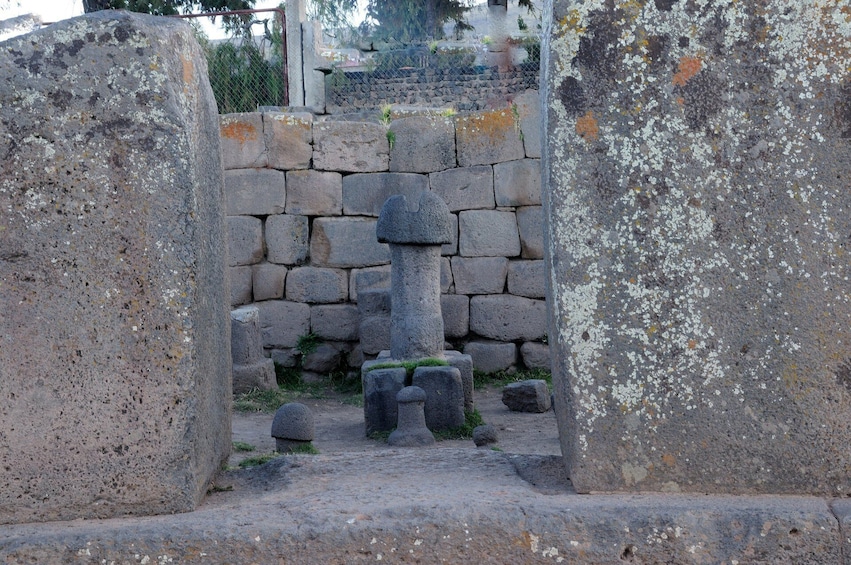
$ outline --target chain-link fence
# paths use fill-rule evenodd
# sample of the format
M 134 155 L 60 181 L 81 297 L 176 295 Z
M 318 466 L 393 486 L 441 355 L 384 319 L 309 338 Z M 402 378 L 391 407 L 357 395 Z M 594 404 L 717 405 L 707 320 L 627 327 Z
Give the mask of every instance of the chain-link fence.
M 259 106 L 288 106 L 288 85 L 286 60 L 285 21 L 283 9 L 257 9 L 180 16 L 187 18 L 197 18 L 214 16 L 223 18 L 232 36 L 225 40 L 208 40 L 199 32 L 199 38 L 207 57 L 209 78 L 220 114 L 257 111 Z
M 357 59 L 346 60 L 332 66 L 332 71 L 326 79 L 326 100 L 328 113 L 372 110 L 387 104 L 413 105 L 435 107 L 449 107 L 461 111 L 478 110 L 493 106 L 526 89 L 538 87 L 540 64 L 540 38 L 535 35 L 518 40 L 512 40 L 498 52 L 494 52 L 487 43 L 440 46 L 436 44 L 410 46 L 400 49 L 368 53 Z

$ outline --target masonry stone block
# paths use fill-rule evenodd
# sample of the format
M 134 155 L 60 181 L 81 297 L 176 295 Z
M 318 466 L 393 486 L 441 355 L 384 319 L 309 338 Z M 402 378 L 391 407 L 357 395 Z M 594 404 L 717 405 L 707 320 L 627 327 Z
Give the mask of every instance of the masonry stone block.
M 387 171 L 389 167 L 389 144 L 384 126 L 376 123 L 370 123 L 339 121 L 325 121 L 314 124 L 313 130 L 314 140 L 314 148 L 313 161 L 315 169 L 320 170 L 361 173 Z
M 544 255 L 543 251 L 544 247 L 543 236 L 543 209 L 539 206 L 520 207 L 516 211 L 517 224 L 519 229 L 521 248 L 521 257 L 528 259 L 542 259 Z
M 406 375 L 406 369 L 401 368 L 394 368 L 376 369 L 364 372 L 362 378 L 362 384 L 364 392 L 364 405 L 365 431 L 367 436 L 376 432 L 393 430 L 397 426 L 398 410 L 396 395 L 405 387 Z
M 379 289 L 390 290 L 391 270 L 390 265 L 382 265 L 375 267 L 370 267 L 359 269 L 351 269 L 350 274 L 349 294 L 351 302 L 359 302 L 359 293 L 366 290 Z
M 509 109 L 478 112 L 457 118 L 456 123 L 456 139 L 458 163 L 460 167 L 466 167 L 489 164 L 525 158 L 525 153 L 521 139 L 519 125 Z
M 439 366 L 435 367 L 419 366 L 414 371 L 411 382 L 412 386 L 419 387 L 425 391 L 425 423 L 429 430 L 436 431 L 457 428 L 463 425 L 465 421 L 464 408 L 464 393 L 460 371 L 456 367 L 446 366 Z
M 542 154 L 542 142 L 543 138 L 542 131 L 541 104 L 539 91 L 530 89 L 515 97 L 514 102 L 517 106 L 517 111 L 520 118 L 520 128 L 523 135 L 523 141 L 525 152 L 527 158 L 541 158 Z
M 262 221 L 258 218 L 247 216 L 229 216 L 227 220 L 227 240 L 228 258 L 230 266 L 250 265 L 261 261 L 263 257 L 263 246 Z
M 543 413 L 549 411 L 551 407 L 551 395 L 548 387 L 546 381 L 539 379 L 528 379 L 523 381 L 511 383 L 505 386 L 502 391 L 502 401 L 511 411 L 535 413 Z
M 288 265 L 297 265 L 306 261 L 309 249 L 308 244 L 309 222 L 306 216 L 282 214 L 267 217 L 265 227 L 265 234 L 267 250 L 267 258 L 269 262 Z
M 333 216 L 342 214 L 342 175 L 338 172 L 307 170 L 294 170 L 286 172 L 287 184 L 287 192 L 286 213 L 291 214 L 309 216 Z
M 362 317 L 377 316 L 389 316 L 391 309 L 391 296 L 389 288 L 387 289 L 373 289 L 362 291 L 358 305 L 359 312 Z
M 441 255 L 455 255 L 458 251 L 458 216 L 455 214 L 450 214 L 449 218 L 450 224 L 450 228 L 451 242 L 441 245 Z
M 464 353 L 472 357 L 474 369 L 488 374 L 506 370 L 516 365 L 517 359 L 517 346 L 513 343 L 508 343 L 495 341 L 475 340 L 467 343 L 464 348 Z
M 453 281 L 454 283 L 451 265 L 450 258 L 446 257 L 440 257 L 440 292 L 447 293 L 452 289 Z
M 526 342 L 521 346 L 520 351 L 522 361 L 525 366 L 530 369 L 541 369 L 550 370 L 551 366 L 549 345 L 537 342 Z
M 260 113 L 254 112 L 250 113 L 236 113 L 219 116 L 222 159 L 222 165 L 225 170 L 235 169 L 262 168 L 266 167 L 268 162 L 263 133 L 263 119 Z
M 536 300 L 504 294 L 506 295 L 489 295 L 475 296 L 471 298 L 470 312 L 470 321 L 471 331 L 481 336 L 502 341 L 528 340 L 532 341 L 541 339 L 547 332 L 546 304 L 544 300 Z
M 541 163 L 539 159 L 521 159 L 519 160 L 495 164 L 493 168 L 494 176 L 494 192 L 497 206 L 507 206 L 511 207 L 526 206 L 541 206 Z
M 310 306 L 306 304 L 287 301 L 270 300 L 256 303 L 260 314 L 260 321 L 264 347 L 270 349 L 295 348 L 298 344 L 298 338 L 309 333 L 310 329 Z
M 285 281 L 288 270 L 284 266 L 271 263 L 263 263 L 252 266 L 253 292 L 254 301 L 258 301 L 283 298 Z
M 521 254 L 521 245 L 517 223 L 514 212 L 490 210 L 471 210 L 460 212 L 459 217 L 459 247 L 460 255 L 466 257 L 515 257 Z
M 360 317 L 358 306 L 354 304 L 330 304 L 326 305 L 312 305 L 310 312 L 310 323 L 311 331 L 324 340 L 342 341 L 357 341 L 359 337 L 359 329 Z
M 474 400 L 473 396 L 474 390 L 474 382 L 473 361 L 471 356 L 457 351 L 448 349 L 444 351 L 444 357 L 450 366 L 459 370 L 461 378 L 464 396 L 464 408 L 465 412 L 471 412 L 474 408 Z
M 258 215 L 280 214 L 284 212 L 287 198 L 285 176 L 283 172 L 270 169 L 234 169 L 225 172 L 225 186 L 226 208 L 228 216 L 243 215 Z
M 313 114 L 308 112 L 288 113 L 268 112 L 263 114 L 264 135 L 269 167 L 282 170 L 307 169 L 310 165 L 313 154 Z
M 322 377 L 340 368 L 341 364 L 347 353 L 343 343 L 324 342 L 317 345 L 316 349 L 302 358 L 302 368 L 306 371 L 314 373 Z
M 493 167 L 488 165 L 458 168 L 432 173 L 428 176 L 430 189 L 443 198 L 451 212 L 475 209 L 491 209 L 495 207 L 494 188 L 494 176 Z
M 306 266 L 293 268 L 288 274 L 286 284 L 286 298 L 291 301 L 311 303 L 332 303 L 345 301 L 348 295 L 348 273 L 341 269 L 323 268 Z
M 505 283 L 509 265 L 508 259 L 503 257 L 466 257 L 454 256 L 451 260 L 456 293 L 466 295 L 499 294 L 505 290 Z
M 385 201 L 393 195 L 402 195 L 411 200 L 417 201 L 421 193 L 428 190 L 428 176 L 419 174 L 407 173 L 370 173 L 346 175 L 343 179 L 343 210 L 346 215 L 378 216 Z
M 230 352 L 222 166 L 217 108 L 206 77 L 206 60 L 186 23 L 125 12 L 105 11 L 61 22 L 4 42 L 0 55 L 0 180 L 0 457 L 0 524 L 187 512 L 195 509 L 230 450 Z M 31 561 L 62 562 L 71 558 L 66 558 L 38 557 Z
M 297 367 L 300 361 L 300 354 L 298 350 L 294 348 L 286 348 L 282 349 L 271 349 L 265 350 L 269 353 L 270 357 L 276 365 L 280 365 L 284 367 L 291 368 Z
M 443 320 L 445 338 L 460 338 L 466 336 L 469 332 L 469 297 L 461 294 L 443 294 L 441 297 L 441 309 Z
M 352 218 L 317 218 L 313 225 L 313 233 L 310 243 L 310 253 L 312 264 L 316 266 L 346 268 L 365 267 L 389 263 L 390 257 L 388 246 L 377 241 L 375 233 L 377 219 L 356 217 Z
M 677 490 L 696 493 L 811 495 L 845 497 L 851 494 L 851 449 L 851 410 L 849 263 L 843 250 L 851 229 L 849 178 L 851 159 L 849 96 L 851 49 L 848 32 L 826 31 L 847 20 L 846 3 L 808 4 L 783 0 L 760 3 L 712 4 L 699 16 L 679 3 L 647 2 L 628 18 L 607 9 L 587 11 L 548 54 L 546 105 L 548 180 L 548 239 L 555 327 L 551 333 L 561 443 L 571 482 L 579 492 Z M 574 11 L 575 1 L 553 1 L 554 21 Z M 640 48 L 641 37 L 676 48 Z M 642 76 L 642 88 L 614 77 Z M 617 45 L 609 39 L 614 28 L 619 38 L 633 38 Z M 640 119 L 623 114 L 641 106 Z
M 382 351 L 390 349 L 391 343 L 391 334 L 390 330 L 391 324 L 389 315 L 385 316 L 371 316 L 361 319 L 359 326 L 359 337 L 360 343 L 363 353 L 370 355 L 374 355 Z
M 509 262 L 508 266 L 507 281 L 507 287 L 509 294 L 531 298 L 544 298 L 546 295 L 546 274 L 544 261 L 540 260 L 518 260 Z
M 389 129 L 393 136 L 394 142 L 390 150 L 390 170 L 396 172 L 428 173 L 452 168 L 456 166 L 455 131 L 453 119 L 441 116 L 416 116 L 394 120 Z
M 252 266 L 240 266 L 238 267 L 228 267 L 228 280 L 230 287 L 230 306 L 236 306 L 252 302 Z
M 259 319 L 259 312 L 256 306 L 244 306 L 231 312 L 231 345 L 233 369 L 233 394 L 244 393 L 254 389 L 269 390 L 277 387 L 274 362 L 264 356 Z

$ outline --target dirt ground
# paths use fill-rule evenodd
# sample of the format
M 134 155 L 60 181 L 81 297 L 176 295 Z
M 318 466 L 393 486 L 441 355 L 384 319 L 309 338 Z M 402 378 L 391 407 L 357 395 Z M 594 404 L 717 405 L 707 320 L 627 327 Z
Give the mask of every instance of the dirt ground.
M 486 387 L 475 391 L 474 402 L 485 423 L 497 427 L 499 442 L 494 446 L 510 454 L 561 455 L 555 416 L 552 410 L 541 414 L 512 412 L 502 402 L 501 387 Z M 381 441 L 369 439 L 365 436 L 363 408 L 344 402 L 345 397 L 330 393 L 326 398 L 298 400 L 312 409 L 315 421 L 315 438 L 313 445 L 322 454 L 375 451 L 391 449 L 387 444 Z M 229 460 L 229 466 L 235 466 L 244 458 L 275 451 L 275 440 L 270 436 L 273 414 L 234 412 L 232 429 L 233 441 L 251 444 L 256 450 L 249 452 L 234 451 Z M 472 440 L 447 440 L 438 442 L 431 449 L 458 448 L 477 449 Z

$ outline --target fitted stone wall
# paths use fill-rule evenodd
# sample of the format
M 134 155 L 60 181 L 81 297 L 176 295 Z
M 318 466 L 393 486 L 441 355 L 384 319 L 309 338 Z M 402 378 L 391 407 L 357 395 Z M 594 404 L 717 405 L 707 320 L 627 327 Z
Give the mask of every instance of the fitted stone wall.
M 452 242 L 442 246 L 441 283 L 445 336 L 455 348 L 468 350 L 480 367 L 495 370 L 522 363 L 534 367 L 549 367 L 545 342 L 546 327 L 541 198 L 539 103 L 537 91 L 527 91 L 516 98 L 516 110 L 487 111 L 449 118 L 426 113 L 394 120 L 387 127 L 376 122 L 317 121 L 312 114 L 252 113 L 220 116 L 224 160 L 232 306 L 253 303 L 259 307 L 266 353 L 285 365 L 292 365 L 299 336 L 312 331 L 325 341 L 324 356 L 331 349 L 353 366 L 389 347 L 389 306 L 385 296 L 367 298 L 375 289 L 390 289 L 389 246 L 377 242 L 375 227 L 382 204 L 392 194 L 404 194 L 410 199 L 427 189 L 444 198 L 451 212 Z
M 351 72 L 329 75 L 326 79 L 326 111 L 330 114 L 375 109 L 385 104 L 398 104 L 434 107 L 452 107 L 459 111 L 476 111 L 503 105 L 513 97 L 529 89 L 538 89 L 539 71 L 538 65 L 524 64 L 519 66 L 501 70 L 496 67 L 474 67 L 455 69 L 411 69 L 382 72 Z

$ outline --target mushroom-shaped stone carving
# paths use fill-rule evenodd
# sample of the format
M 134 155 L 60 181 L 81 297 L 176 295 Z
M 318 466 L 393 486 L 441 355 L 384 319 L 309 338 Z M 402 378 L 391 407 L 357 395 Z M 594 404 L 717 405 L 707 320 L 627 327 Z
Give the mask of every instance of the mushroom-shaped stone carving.
M 314 438 L 314 420 L 312 412 L 308 407 L 300 403 L 288 403 L 281 406 L 276 412 L 272 423 L 271 436 L 276 439 L 276 450 L 281 453 L 292 452 L 299 446 L 309 444 Z

